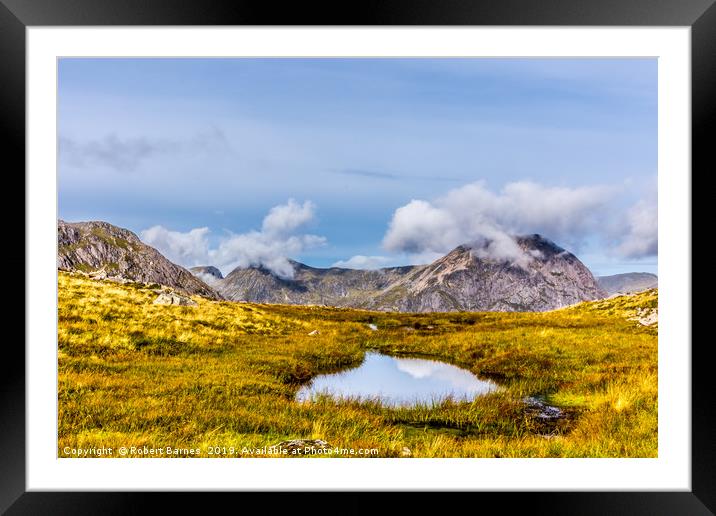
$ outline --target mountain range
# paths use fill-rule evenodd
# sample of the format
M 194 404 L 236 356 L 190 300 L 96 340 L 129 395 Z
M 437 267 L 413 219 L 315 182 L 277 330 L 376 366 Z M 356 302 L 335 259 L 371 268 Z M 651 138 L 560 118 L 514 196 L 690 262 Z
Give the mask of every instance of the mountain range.
M 614 289 L 637 288 L 642 284 L 648 289 L 651 280 L 637 274 L 622 278 L 608 277 L 595 278 L 586 266 L 575 256 L 541 235 L 517 236 L 514 240 L 527 260 L 520 262 L 490 258 L 485 243 L 459 246 L 430 264 L 366 270 L 339 268 L 316 268 L 291 260 L 294 271 L 292 279 L 281 278 L 263 266 L 236 268 L 224 277 L 219 269 L 210 265 L 186 269 L 169 261 L 157 250 L 145 244 L 131 231 L 100 221 L 70 223 L 59 220 L 57 269 L 82 272 L 95 277 L 165 285 L 185 294 L 245 302 L 325 305 L 387 311 L 415 312 L 454 311 L 545 311 L 584 301 L 607 297 Z
M 292 279 L 282 279 L 263 267 L 237 268 L 224 278 L 217 276 L 215 268 L 197 267 L 190 269 L 202 279 L 210 275 L 210 284 L 228 300 L 265 303 L 314 304 L 406 312 L 458 311 L 544 311 L 586 300 L 592 300 L 607 296 L 590 272 L 575 256 L 543 237 L 537 234 L 515 238 L 522 252 L 531 257 L 527 265 L 484 257 L 478 245 L 461 245 L 431 264 L 366 270 L 336 268 L 320 269 L 291 261 L 295 273 Z

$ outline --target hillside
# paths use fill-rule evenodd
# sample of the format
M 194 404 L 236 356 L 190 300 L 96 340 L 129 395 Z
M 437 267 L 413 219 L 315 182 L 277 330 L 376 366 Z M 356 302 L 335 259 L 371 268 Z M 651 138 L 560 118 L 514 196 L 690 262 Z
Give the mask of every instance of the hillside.
M 204 296 L 216 300 L 221 297 L 216 291 L 182 267 L 171 262 L 155 249 L 145 244 L 131 231 L 100 221 L 69 223 L 58 219 L 58 243 L 57 264 L 58 270 L 83 272 L 90 274 L 94 277 L 123 280 L 164 285 L 187 294 Z
M 658 289 L 649 289 L 637 293 L 617 295 L 609 298 L 588 303 L 581 303 L 564 309 L 570 311 L 605 315 L 609 317 L 619 317 L 630 321 L 634 321 L 636 325 L 646 326 L 658 332 Z

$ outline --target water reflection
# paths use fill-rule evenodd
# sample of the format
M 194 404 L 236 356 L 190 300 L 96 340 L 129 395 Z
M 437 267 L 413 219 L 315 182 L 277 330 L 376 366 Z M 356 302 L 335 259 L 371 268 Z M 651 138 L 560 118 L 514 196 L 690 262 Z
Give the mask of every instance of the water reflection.
M 418 404 L 435 404 L 450 398 L 459 401 L 467 401 L 496 389 L 498 385 L 488 380 L 483 380 L 468 371 L 446 363 L 431 360 L 395 357 L 372 352 L 366 354 L 364 361 L 359 367 L 338 373 L 318 376 L 309 384 L 300 389 L 296 399 L 303 402 L 311 399 L 318 394 L 326 394 L 336 398 L 378 399 L 385 405 L 394 407 Z

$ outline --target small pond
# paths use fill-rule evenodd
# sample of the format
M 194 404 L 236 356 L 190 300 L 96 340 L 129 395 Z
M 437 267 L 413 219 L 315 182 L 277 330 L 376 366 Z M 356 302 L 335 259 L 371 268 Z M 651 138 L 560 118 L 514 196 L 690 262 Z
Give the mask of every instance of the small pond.
M 499 387 L 492 381 L 480 379 L 469 371 L 440 361 L 390 356 L 374 352 L 367 352 L 363 363 L 358 367 L 337 373 L 317 376 L 297 393 L 297 401 L 305 402 L 320 394 L 324 394 L 340 399 L 378 399 L 386 406 L 401 407 L 419 404 L 431 405 L 439 403 L 448 398 L 458 401 L 469 401 L 479 396 L 493 391 Z

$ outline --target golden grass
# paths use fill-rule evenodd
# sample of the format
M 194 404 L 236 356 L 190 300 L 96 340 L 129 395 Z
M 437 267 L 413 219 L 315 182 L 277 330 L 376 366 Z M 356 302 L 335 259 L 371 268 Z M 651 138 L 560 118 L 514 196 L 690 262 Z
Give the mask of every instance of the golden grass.
M 379 457 L 399 457 L 406 446 L 414 457 L 655 457 L 657 453 L 657 330 L 629 319 L 638 308 L 656 307 L 657 291 L 578 305 L 549 313 L 480 313 L 402 314 L 331 308 L 215 302 L 196 297 L 196 307 L 152 305 L 156 293 L 143 286 L 100 282 L 60 272 L 58 322 L 59 457 L 66 457 L 66 448 L 108 448 L 139 447 L 200 449 L 199 456 L 241 456 L 241 450 L 269 446 L 286 439 L 322 439 L 339 448 L 377 448 Z M 359 364 L 369 348 L 386 353 L 434 357 L 499 381 L 505 388 L 469 403 L 446 402 L 439 406 L 391 409 L 374 402 L 338 402 L 327 398 L 305 405 L 293 401 L 301 384 L 316 375 Z M 546 428 L 526 411 L 522 397 L 539 395 L 571 416 L 556 427 Z M 377 324 L 379 331 L 371 331 L 366 323 Z

